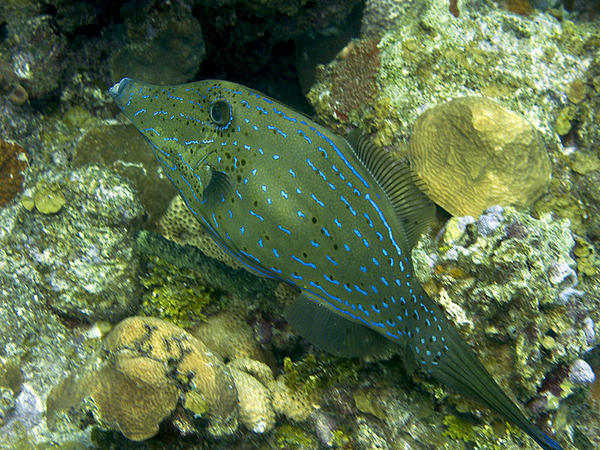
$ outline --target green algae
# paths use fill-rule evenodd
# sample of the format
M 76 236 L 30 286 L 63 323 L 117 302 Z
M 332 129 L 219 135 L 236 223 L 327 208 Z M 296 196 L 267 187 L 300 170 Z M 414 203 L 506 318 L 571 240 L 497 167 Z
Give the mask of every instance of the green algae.
M 318 446 L 315 438 L 304 431 L 299 427 L 289 424 L 283 424 L 274 431 L 274 441 L 276 448 L 285 449 L 306 449 L 317 448 Z
M 285 374 L 286 384 L 291 390 L 301 390 L 309 395 L 317 391 L 320 391 L 339 384 L 348 384 L 357 383 L 360 378 L 359 373 L 362 367 L 361 361 L 355 359 L 339 358 L 323 353 L 316 354 L 309 353 L 301 359 L 297 361 L 293 361 L 288 356 L 284 360 L 283 369 Z
M 212 302 L 218 300 L 219 296 L 215 290 L 199 282 L 194 270 L 182 269 L 170 264 L 156 256 L 148 258 L 148 272 L 141 276 L 141 284 L 145 287 L 140 313 L 149 316 L 163 319 L 183 328 L 188 328 L 207 319 L 202 311 Z
M 508 443 L 514 443 L 515 438 L 520 440 L 524 434 L 516 427 L 507 422 L 502 425 L 502 428 L 498 426 L 492 426 L 488 424 L 482 425 L 475 424 L 467 419 L 452 415 L 446 415 L 443 420 L 446 429 L 442 434 L 451 439 L 464 442 L 474 449 L 489 449 L 500 450 L 507 447 Z M 529 445 L 523 446 L 519 441 L 519 448 L 525 448 L 532 447 Z

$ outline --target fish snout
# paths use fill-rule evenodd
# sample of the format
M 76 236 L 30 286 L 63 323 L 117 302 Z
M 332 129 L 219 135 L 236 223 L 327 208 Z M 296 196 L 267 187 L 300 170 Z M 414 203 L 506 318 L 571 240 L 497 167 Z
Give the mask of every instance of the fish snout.
M 119 82 L 112 86 L 109 90 L 110 95 L 117 101 L 118 98 L 126 91 L 126 87 L 131 84 L 133 80 L 130 78 L 124 77 L 126 78 L 121 79 Z

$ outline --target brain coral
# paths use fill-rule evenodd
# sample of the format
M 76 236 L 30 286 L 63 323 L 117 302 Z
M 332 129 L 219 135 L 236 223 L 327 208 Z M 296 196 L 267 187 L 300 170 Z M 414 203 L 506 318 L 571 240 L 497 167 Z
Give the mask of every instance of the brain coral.
M 539 133 L 525 118 L 484 97 L 463 97 L 427 109 L 416 121 L 410 143 L 408 156 L 412 166 L 425 184 L 429 196 L 439 205 L 455 216 L 468 215 L 477 216 L 487 207 L 498 204 L 528 206 L 544 192 L 549 185 L 551 174 L 550 161 Z
M 86 408 L 103 428 L 121 431 L 128 439 L 138 441 L 150 438 L 158 432 L 160 423 L 173 413 L 181 398 L 183 406 L 193 417 L 200 416 L 209 421 L 209 431 L 214 435 L 229 434 L 237 429 L 238 397 L 232 376 L 221 360 L 202 343 L 178 327 L 162 320 L 146 317 L 131 317 L 120 322 L 107 336 L 104 344 L 105 352 L 104 365 L 98 370 L 88 370 L 78 377 L 70 377 L 55 389 L 49 399 L 47 407 L 50 417 L 58 410 L 69 411 Z

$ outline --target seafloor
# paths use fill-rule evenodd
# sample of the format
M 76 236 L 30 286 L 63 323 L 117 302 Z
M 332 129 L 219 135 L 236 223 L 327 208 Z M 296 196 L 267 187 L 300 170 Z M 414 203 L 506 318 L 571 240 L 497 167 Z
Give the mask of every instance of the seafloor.
M 534 442 L 496 414 L 452 392 L 418 372 L 405 371 L 397 348 L 387 347 L 364 359 L 334 358 L 304 341 L 286 323 L 282 311 L 298 292 L 286 284 L 259 278 L 238 267 L 201 229 L 161 171 L 147 144 L 114 104 L 107 89 L 125 76 L 167 86 L 207 78 L 225 79 L 250 86 L 289 105 L 343 135 L 357 127 L 399 160 L 410 160 L 438 209 L 437 221 L 412 250 L 416 275 L 429 294 L 439 302 L 497 381 L 535 423 L 567 448 L 600 449 L 600 167 L 600 1 L 582 0 L 0 0 L 0 448 L 313 448 L 446 449 L 537 448 Z M 505 127 L 487 128 L 470 122 L 476 111 Z M 495 174 L 482 181 L 480 171 Z

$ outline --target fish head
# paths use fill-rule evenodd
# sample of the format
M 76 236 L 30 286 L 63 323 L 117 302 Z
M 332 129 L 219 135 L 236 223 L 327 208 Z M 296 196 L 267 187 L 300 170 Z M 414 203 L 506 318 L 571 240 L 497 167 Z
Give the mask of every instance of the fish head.
M 156 157 L 167 174 L 188 173 L 186 179 L 193 187 L 194 192 L 201 195 L 215 178 L 218 173 L 223 171 L 224 150 L 221 144 L 232 136 L 232 128 L 238 127 L 239 115 L 234 114 L 236 84 L 218 80 L 207 80 L 176 86 L 166 86 L 154 85 L 129 78 L 124 78 L 108 90 L 116 103 L 150 144 Z M 178 178 L 171 180 L 177 185 L 182 182 Z

